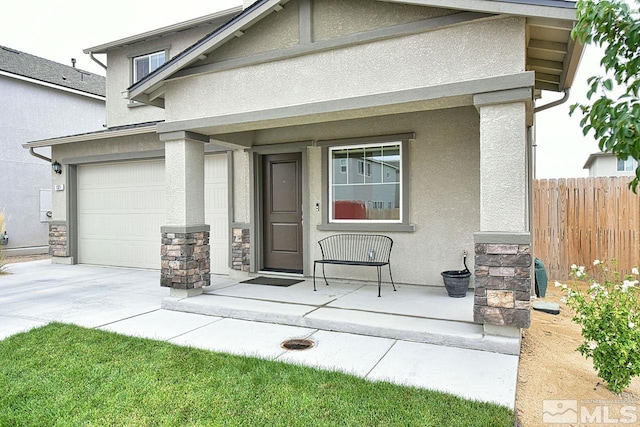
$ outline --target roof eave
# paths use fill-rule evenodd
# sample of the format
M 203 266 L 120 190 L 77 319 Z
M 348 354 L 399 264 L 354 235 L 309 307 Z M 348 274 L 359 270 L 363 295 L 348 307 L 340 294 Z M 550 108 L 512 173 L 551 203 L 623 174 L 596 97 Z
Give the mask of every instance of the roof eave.
M 83 51 L 86 55 L 91 53 L 98 54 L 107 53 L 109 50 L 143 41 L 149 38 L 153 38 L 190 28 L 196 27 L 221 18 L 234 16 L 243 11 L 241 6 L 231 8 L 201 17 L 196 18 L 156 29 L 146 32 L 121 39 L 85 49 Z
M 487 13 L 504 14 L 541 18 L 547 18 L 576 21 L 576 12 L 575 3 L 562 0 L 532 0 L 530 1 L 510 0 L 407 0 L 379 0 L 381 1 L 410 4 L 435 7 L 483 12 Z
M 144 126 L 125 129 L 121 129 L 110 131 L 109 130 L 83 134 L 60 137 L 34 141 L 22 144 L 22 148 L 29 148 L 48 147 L 57 145 L 105 139 L 151 133 L 156 133 L 156 123 L 153 123 L 148 126 Z

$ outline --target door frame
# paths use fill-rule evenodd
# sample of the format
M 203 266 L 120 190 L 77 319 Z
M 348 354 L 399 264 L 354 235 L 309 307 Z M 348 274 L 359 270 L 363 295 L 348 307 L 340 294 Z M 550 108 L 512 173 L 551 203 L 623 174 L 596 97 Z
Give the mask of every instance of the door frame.
M 308 216 L 310 204 L 308 186 L 308 170 L 307 147 L 312 146 L 312 141 L 287 144 L 278 144 L 253 147 L 249 150 L 250 192 L 250 213 L 251 217 L 250 230 L 251 245 L 250 250 L 250 272 L 255 273 L 262 271 L 264 242 L 263 233 L 263 214 L 262 191 L 263 187 L 262 176 L 262 170 L 263 156 L 273 154 L 301 153 L 302 161 L 302 211 L 303 217 L 302 224 L 303 232 L 302 239 L 303 261 L 303 276 L 309 276 L 309 224 Z M 275 274 L 270 271 L 264 274 Z

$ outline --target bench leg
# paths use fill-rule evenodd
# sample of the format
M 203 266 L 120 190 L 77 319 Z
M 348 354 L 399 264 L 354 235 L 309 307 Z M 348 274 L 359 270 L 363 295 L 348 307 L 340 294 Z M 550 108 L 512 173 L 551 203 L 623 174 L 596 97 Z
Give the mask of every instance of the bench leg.
M 322 263 L 322 268 L 323 276 L 325 283 L 326 287 L 327 286 L 329 285 L 326 278 L 325 271 L 325 263 Z
M 377 266 L 378 282 L 378 297 L 381 297 L 381 267 L 379 266 Z
M 396 289 L 392 276 L 391 270 L 390 263 L 388 264 L 390 277 L 392 284 L 394 292 L 395 290 L 396 292 Z

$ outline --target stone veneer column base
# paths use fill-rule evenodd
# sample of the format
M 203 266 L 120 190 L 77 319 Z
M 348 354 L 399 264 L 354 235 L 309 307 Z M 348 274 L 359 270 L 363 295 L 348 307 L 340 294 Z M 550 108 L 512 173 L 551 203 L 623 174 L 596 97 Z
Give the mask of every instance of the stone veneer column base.
M 232 269 L 237 271 L 248 272 L 250 271 L 250 231 L 247 225 L 234 225 L 232 229 L 232 234 L 233 238 L 232 245 Z
M 474 322 L 488 325 L 505 326 L 520 328 L 528 328 L 530 324 L 530 304 L 532 284 L 532 266 L 530 236 L 528 233 L 475 233 L 475 271 Z
M 162 227 L 161 261 L 161 286 L 179 290 L 190 290 L 199 289 L 210 285 L 210 260 L 209 229 L 208 225 L 197 227 Z M 182 292 L 186 296 L 194 295 L 194 292 Z
M 51 221 L 49 224 L 49 254 L 54 257 L 69 257 L 68 246 L 68 227 L 65 221 Z

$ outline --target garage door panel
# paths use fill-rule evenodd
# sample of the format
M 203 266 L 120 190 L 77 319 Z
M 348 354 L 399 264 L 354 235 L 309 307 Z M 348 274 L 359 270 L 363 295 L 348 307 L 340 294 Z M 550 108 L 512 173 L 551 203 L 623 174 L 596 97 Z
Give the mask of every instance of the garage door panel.
M 164 161 L 142 161 L 83 166 L 78 167 L 78 249 L 79 263 L 160 269 L 160 227 L 166 223 L 166 211 L 164 205 Z
M 160 269 L 160 229 L 166 222 L 164 160 L 155 160 L 78 166 L 78 263 Z M 205 222 L 211 226 L 210 240 L 211 250 L 211 272 L 218 274 L 228 274 L 229 235 L 228 212 L 227 156 L 205 156 Z

